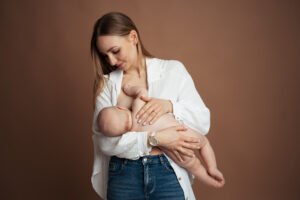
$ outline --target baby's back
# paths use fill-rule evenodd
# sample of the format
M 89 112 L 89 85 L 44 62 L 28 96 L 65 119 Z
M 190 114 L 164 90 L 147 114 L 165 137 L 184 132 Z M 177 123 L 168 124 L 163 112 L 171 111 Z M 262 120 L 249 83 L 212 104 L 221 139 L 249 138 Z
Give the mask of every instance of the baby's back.
M 147 125 L 143 126 L 139 124 L 134 120 L 133 121 L 132 131 L 155 131 L 163 129 L 174 126 L 177 126 L 181 124 L 174 118 L 173 114 L 165 114 L 161 116 L 155 123 L 151 125 Z

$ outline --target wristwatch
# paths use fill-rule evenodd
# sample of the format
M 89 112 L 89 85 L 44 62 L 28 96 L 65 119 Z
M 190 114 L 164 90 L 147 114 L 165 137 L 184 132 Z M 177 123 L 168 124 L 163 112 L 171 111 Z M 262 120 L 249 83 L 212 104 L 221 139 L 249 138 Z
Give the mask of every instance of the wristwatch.
M 156 135 L 156 131 L 153 131 L 150 135 L 148 139 L 149 140 L 149 144 L 152 146 L 157 146 L 158 145 L 158 141 L 155 136 Z

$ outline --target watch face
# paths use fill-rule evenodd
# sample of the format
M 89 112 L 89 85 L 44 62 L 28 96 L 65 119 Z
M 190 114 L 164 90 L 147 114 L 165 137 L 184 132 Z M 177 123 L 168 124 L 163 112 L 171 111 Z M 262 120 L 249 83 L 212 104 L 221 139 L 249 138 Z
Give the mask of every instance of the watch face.
M 155 137 L 154 136 L 150 136 L 149 138 L 149 142 L 151 146 L 157 146 L 158 143 Z

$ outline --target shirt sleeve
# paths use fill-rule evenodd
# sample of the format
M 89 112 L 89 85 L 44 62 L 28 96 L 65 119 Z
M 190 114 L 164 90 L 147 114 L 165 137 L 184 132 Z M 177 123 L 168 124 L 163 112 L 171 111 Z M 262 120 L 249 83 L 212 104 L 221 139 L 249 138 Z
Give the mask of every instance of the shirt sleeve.
M 197 91 L 191 76 L 190 75 L 182 63 L 178 62 L 179 70 L 180 70 L 178 74 L 180 74 L 182 78 L 180 85 L 177 99 L 171 101 L 173 105 L 173 113 L 176 119 L 185 123 L 192 128 L 199 131 L 200 133 L 204 135 L 208 133 L 210 126 L 210 112 L 204 103 L 202 99 Z
M 112 85 L 108 81 L 103 90 L 97 98 L 95 108 L 93 119 L 93 137 L 94 143 L 97 147 L 94 148 L 101 150 L 103 154 L 110 156 L 114 155 L 122 158 L 133 159 L 137 159 L 141 156 L 146 155 L 151 151 L 151 147 L 148 146 L 147 141 L 148 136 L 146 132 L 129 132 L 125 133 L 121 136 L 117 137 L 108 137 L 100 132 L 97 123 L 97 118 L 100 111 L 104 108 L 109 106 L 113 106 L 112 102 L 112 98 L 113 94 Z

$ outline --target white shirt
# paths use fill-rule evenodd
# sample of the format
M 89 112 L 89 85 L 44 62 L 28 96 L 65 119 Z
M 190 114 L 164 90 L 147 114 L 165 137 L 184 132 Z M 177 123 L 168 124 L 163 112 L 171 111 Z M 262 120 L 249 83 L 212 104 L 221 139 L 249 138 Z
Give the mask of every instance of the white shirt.
M 173 60 L 164 60 L 156 58 L 146 58 L 148 89 L 148 95 L 151 97 L 171 100 L 173 107 L 173 113 L 176 119 L 183 122 L 188 126 L 203 134 L 207 134 L 210 127 L 210 113 L 197 91 L 191 77 L 181 62 Z M 137 159 L 142 156 L 148 155 L 151 150 L 147 144 L 147 132 L 128 132 L 119 137 L 107 137 L 99 132 L 97 124 L 97 117 L 100 110 L 109 106 L 115 106 L 117 103 L 117 98 L 120 93 L 123 75 L 123 71 L 118 69 L 107 75 L 107 81 L 101 93 L 96 99 L 96 103 L 93 120 L 94 163 L 92 177 L 92 184 L 97 194 L 106 199 L 108 175 L 108 167 L 110 156 L 116 155 L 121 158 L 133 159 Z M 191 180 L 186 170 L 180 167 L 174 162 L 168 158 L 174 170 L 185 195 L 185 199 L 194 200 L 195 198 L 191 184 Z

